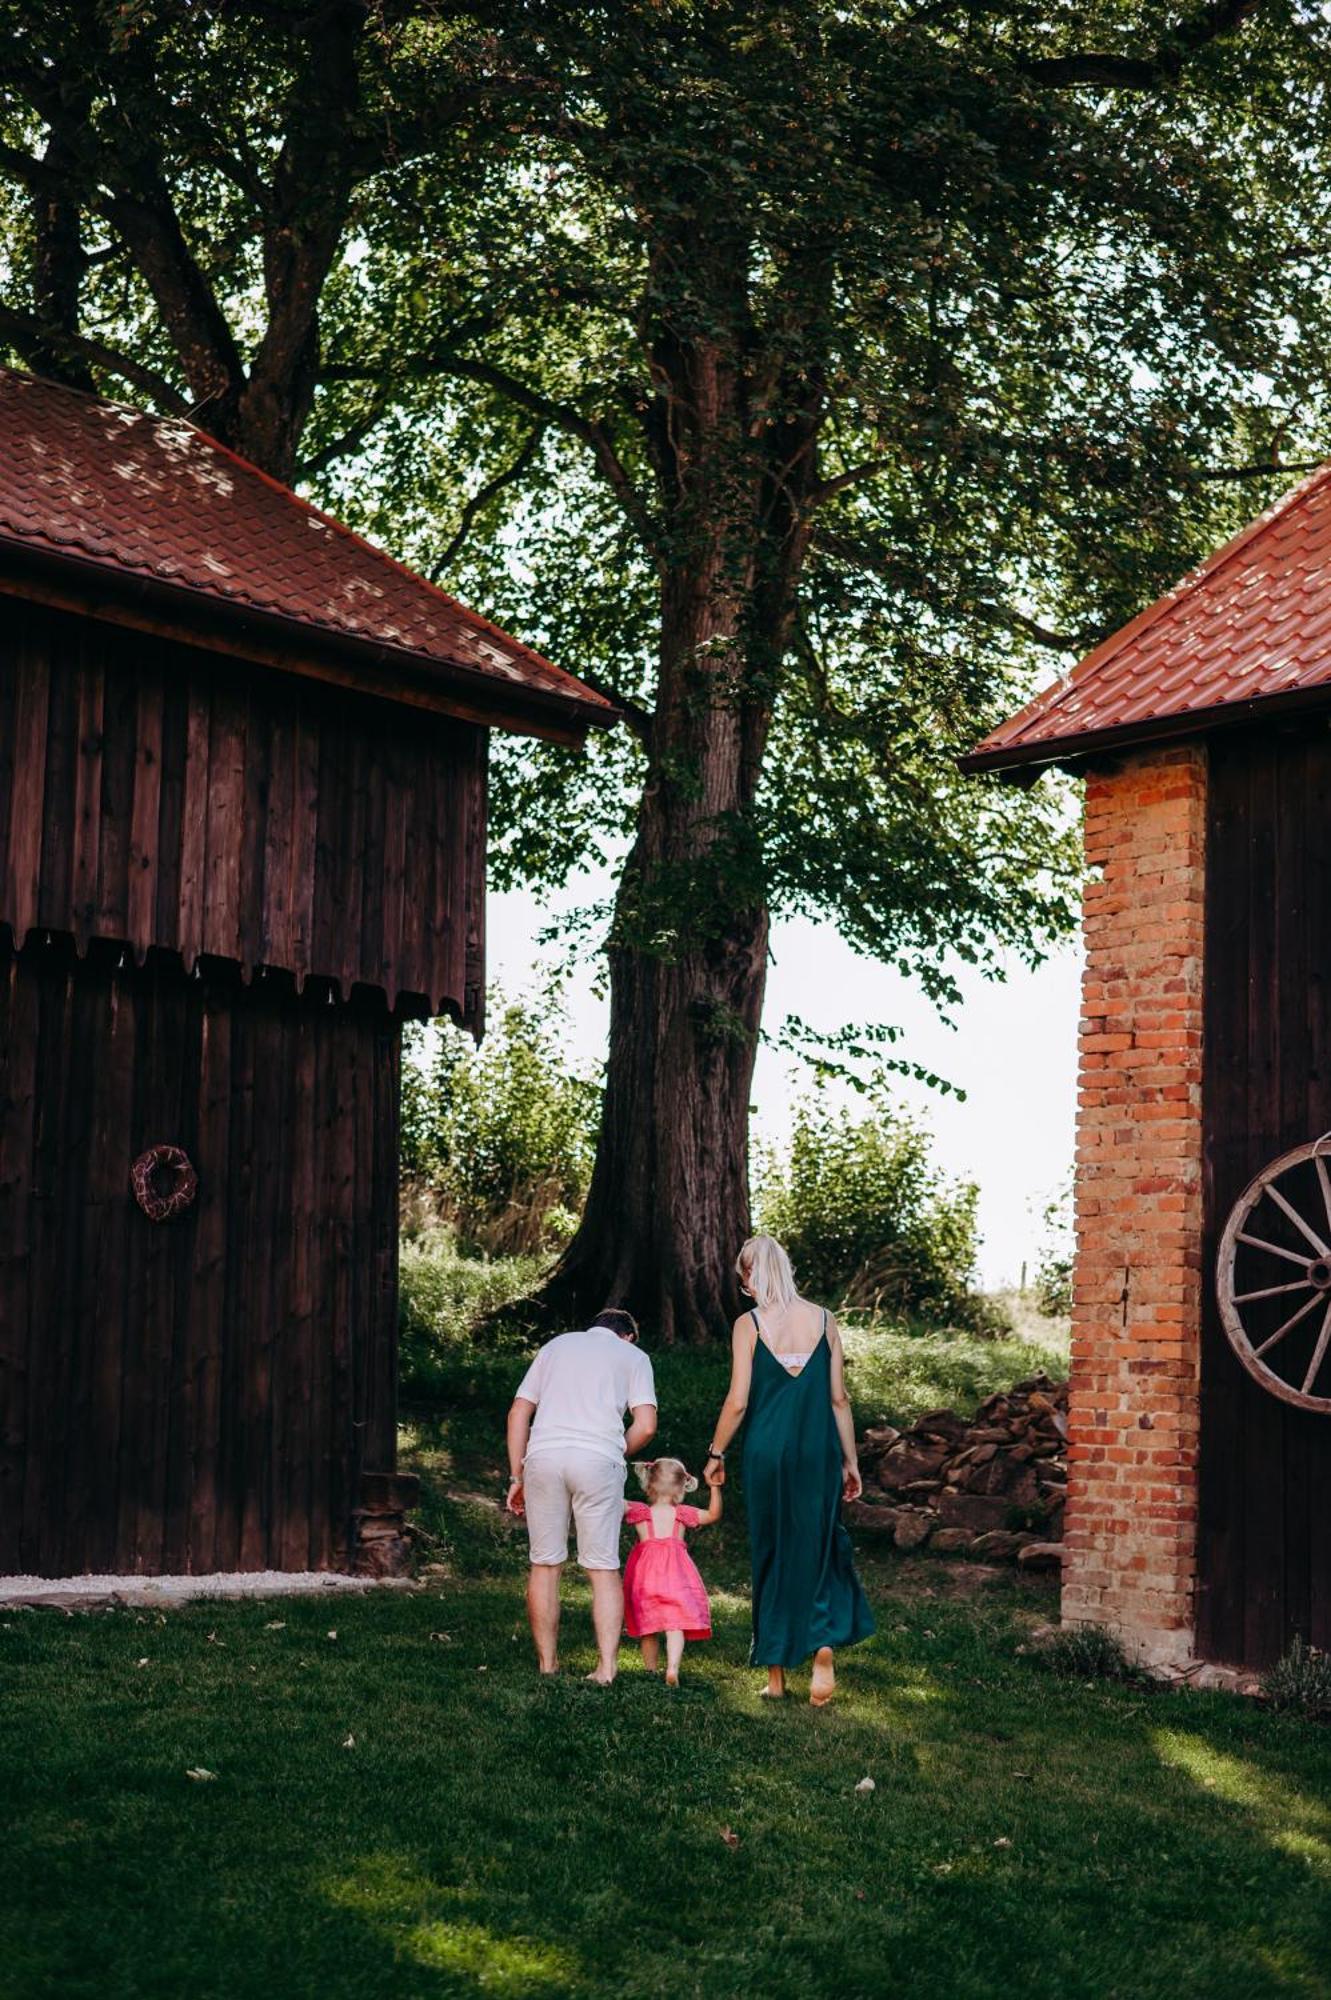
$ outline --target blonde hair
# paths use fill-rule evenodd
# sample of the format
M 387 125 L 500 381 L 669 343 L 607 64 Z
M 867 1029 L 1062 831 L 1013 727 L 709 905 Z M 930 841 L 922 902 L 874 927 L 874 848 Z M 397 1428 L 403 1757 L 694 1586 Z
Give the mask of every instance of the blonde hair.
M 662 1489 L 668 1486 L 676 1499 L 697 1490 L 698 1481 L 677 1458 L 662 1457 L 655 1460 L 634 1462 L 633 1469 L 650 1502 L 655 1503 L 662 1495 Z
M 788 1305 L 799 1296 L 789 1257 L 783 1246 L 772 1236 L 760 1233 L 747 1240 L 739 1252 L 735 1268 L 741 1283 L 752 1296 L 758 1309 Z

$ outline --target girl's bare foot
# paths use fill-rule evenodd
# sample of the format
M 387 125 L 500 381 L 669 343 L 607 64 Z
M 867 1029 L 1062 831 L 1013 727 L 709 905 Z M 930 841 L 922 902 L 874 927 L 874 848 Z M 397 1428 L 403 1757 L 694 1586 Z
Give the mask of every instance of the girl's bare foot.
M 779 1668 L 769 1668 L 768 1685 L 761 1691 L 760 1698 L 772 1700 L 784 1698 L 785 1692 L 784 1670 Z
M 810 1704 L 816 1706 L 827 1705 L 834 1697 L 836 1685 L 833 1648 L 823 1647 L 815 1652 L 810 1691 Z

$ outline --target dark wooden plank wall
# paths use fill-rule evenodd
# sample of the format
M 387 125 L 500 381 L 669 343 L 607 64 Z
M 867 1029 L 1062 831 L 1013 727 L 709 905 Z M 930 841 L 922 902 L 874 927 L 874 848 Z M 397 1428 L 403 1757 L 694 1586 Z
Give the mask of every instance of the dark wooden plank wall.
M 33 929 L 69 932 L 82 950 L 93 937 L 125 940 L 140 959 L 153 946 L 179 951 L 189 971 L 200 954 L 236 961 L 248 975 L 259 965 L 335 980 L 343 994 L 364 983 L 410 1014 L 448 1010 L 479 1027 L 481 1004 L 479 953 L 483 904 L 486 730 L 475 725 L 430 716 L 7 599 L 0 606 L 0 918 L 21 942 Z
M 312 984 L 300 998 L 287 977 L 208 973 L 186 980 L 173 964 L 116 967 L 116 954 L 94 944 L 87 958 L 34 942 L 19 956 L 0 944 L 0 1555 L 0 1572 L 190 1571 L 342 1565 L 359 1472 L 394 1467 L 399 1029 L 385 1009 L 335 1004 Z M 130 1195 L 130 1163 L 148 1144 L 183 1143 L 200 1173 L 200 1199 L 184 1219 L 152 1225 Z
M 1215 738 L 1210 763 L 1204 1014 L 1205 1228 L 1201 1381 L 1198 1644 L 1205 1657 L 1260 1667 L 1279 1657 L 1296 1634 L 1331 1649 L 1331 1417 L 1290 1406 L 1255 1384 L 1230 1351 L 1215 1302 L 1214 1265 L 1218 1240 L 1233 1202 L 1253 1176 L 1279 1154 L 1331 1130 L 1331 730 L 1307 721 L 1295 730 Z M 1261 1234 L 1281 1241 L 1284 1224 L 1266 1205 Z M 1239 1277 L 1244 1287 L 1273 1281 L 1267 1275 Z M 1284 1317 L 1286 1300 L 1268 1308 Z

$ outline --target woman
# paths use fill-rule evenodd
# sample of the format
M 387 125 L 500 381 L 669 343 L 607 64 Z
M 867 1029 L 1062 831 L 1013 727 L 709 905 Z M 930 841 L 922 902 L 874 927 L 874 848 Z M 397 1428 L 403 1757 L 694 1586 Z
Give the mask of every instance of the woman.
M 785 1696 L 785 1670 L 814 1655 L 810 1699 L 816 1707 L 831 1701 L 835 1688 L 834 1649 L 871 1635 L 875 1624 L 854 1570 L 850 1539 L 839 1518 L 840 1501 L 857 1499 L 862 1489 L 839 1330 L 834 1317 L 799 1296 L 785 1249 L 770 1236 L 758 1235 L 744 1244 L 735 1265 L 742 1289 L 755 1305 L 734 1324 L 731 1383 L 714 1430 L 705 1476 L 709 1483 L 724 1483 L 726 1449 L 748 1412 L 743 1467 L 752 1557 L 753 1663 L 768 1667 L 767 1699 Z

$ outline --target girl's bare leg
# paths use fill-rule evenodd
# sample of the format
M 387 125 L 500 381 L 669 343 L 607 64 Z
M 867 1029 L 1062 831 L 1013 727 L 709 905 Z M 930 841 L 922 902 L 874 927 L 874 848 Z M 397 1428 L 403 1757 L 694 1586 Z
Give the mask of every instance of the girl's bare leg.
M 810 1695 L 811 1704 L 817 1706 L 825 1705 L 833 1699 L 836 1685 L 833 1648 L 824 1646 L 815 1653 L 811 1680 Z
M 659 1640 L 656 1634 L 642 1637 L 640 1644 L 643 1662 L 647 1672 L 656 1673 L 659 1668 Z
M 677 1630 L 671 1630 L 666 1633 L 666 1685 L 677 1686 L 679 1682 L 679 1671 L 685 1645 L 684 1632 Z
M 762 1698 L 769 1699 L 779 1699 L 785 1696 L 785 1678 L 784 1669 L 780 1667 L 768 1667 L 768 1684 L 762 1691 Z

